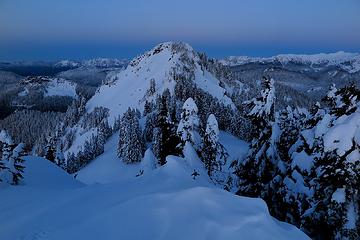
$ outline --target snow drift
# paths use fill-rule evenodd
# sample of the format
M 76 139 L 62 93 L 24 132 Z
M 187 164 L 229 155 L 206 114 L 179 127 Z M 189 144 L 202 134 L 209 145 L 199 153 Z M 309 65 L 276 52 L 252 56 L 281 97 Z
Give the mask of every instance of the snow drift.
M 147 173 L 139 177 L 126 178 L 121 181 L 104 184 L 96 184 L 83 187 L 75 180 L 59 172 L 58 168 L 45 160 L 40 158 L 27 158 L 27 172 L 25 176 L 26 185 L 18 187 L 9 187 L 1 190 L 0 206 L 1 210 L 0 225 L 0 240 L 23 239 L 171 239 L 308 239 L 306 235 L 291 225 L 277 221 L 269 215 L 266 205 L 262 200 L 240 197 L 214 187 L 202 176 L 194 180 L 188 173 L 188 168 L 184 159 L 169 157 L 168 162 L 164 167 Z M 55 189 L 54 186 L 63 186 Z

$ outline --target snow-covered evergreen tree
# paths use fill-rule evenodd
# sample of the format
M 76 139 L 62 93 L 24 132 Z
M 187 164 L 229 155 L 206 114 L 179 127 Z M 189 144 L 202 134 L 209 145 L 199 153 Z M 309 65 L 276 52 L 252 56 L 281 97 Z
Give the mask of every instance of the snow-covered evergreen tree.
M 236 172 L 239 178 L 239 187 L 238 194 L 248 196 L 257 197 L 261 197 L 268 202 L 270 202 L 274 194 L 274 190 L 272 186 L 274 177 L 278 169 L 279 155 L 278 157 L 277 145 L 280 132 L 279 128 L 275 120 L 275 114 L 274 110 L 275 100 L 274 80 L 269 78 L 264 78 L 263 85 L 264 88 L 261 92 L 261 96 L 246 102 L 246 105 L 251 108 L 250 112 L 247 115 L 254 125 L 255 129 L 253 138 L 247 158 L 241 163 L 240 163 Z
M 150 86 L 148 90 L 148 95 L 150 95 L 150 96 L 155 94 L 156 90 L 156 86 L 155 79 L 151 79 L 150 82 Z
M 207 121 L 201 152 L 202 159 L 209 176 L 212 177 L 215 171 L 221 171 L 223 166 L 226 162 L 227 154 L 225 149 L 219 141 L 219 130 L 217 121 L 215 115 L 210 114 Z
M 201 141 L 198 129 L 199 129 L 199 125 L 198 110 L 197 106 L 192 98 L 188 98 L 185 102 L 182 109 L 181 119 L 178 126 L 177 130 L 177 134 L 178 134 L 182 142 L 181 147 L 185 146 L 185 142 L 188 142 L 192 144 L 195 149 L 199 149 Z
M 80 165 L 78 159 L 76 157 L 75 153 L 71 152 L 72 153 L 68 153 L 66 159 L 66 166 L 67 172 L 71 174 L 74 173 L 80 169 Z
M 153 127 L 153 150 L 154 154 L 158 159 L 158 163 L 163 166 L 166 162 L 166 157 L 169 155 L 177 155 L 178 151 L 177 146 L 180 142 L 175 130 L 175 125 L 170 116 L 169 110 L 171 101 L 170 103 L 169 97 L 170 95 L 165 92 L 163 95 L 158 97 L 157 104 L 157 109 L 156 124 L 154 129 Z
M 337 116 L 348 115 L 356 111 L 357 107 L 358 107 L 358 103 L 360 100 L 360 93 L 355 84 L 353 83 L 352 83 L 338 90 L 334 84 L 331 86 L 329 91 L 327 95 L 324 100 L 328 102 L 330 106 L 331 112 L 333 114 Z
M 56 164 L 63 169 L 66 170 L 67 168 L 64 154 L 60 148 L 59 147 L 56 151 Z
M 324 108 L 318 103 L 312 108 L 309 115 L 301 118 L 300 125 L 302 125 L 299 136 L 295 142 L 292 134 L 286 130 L 292 128 L 297 132 L 299 121 L 294 122 L 284 129 L 285 136 L 281 138 L 293 144 L 288 151 L 288 156 L 280 151 L 281 155 L 285 161 L 285 165 L 287 169 L 280 191 L 282 195 L 281 203 L 283 211 L 286 215 L 279 218 L 300 227 L 312 237 L 322 239 L 359 239 L 359 194 L 358 169 L 360 164 L 358 136 L 360 132 L 358 124 L 360 120 L 359 103 L 359 91 L 352 84 L 339 90 L 332 86 L 326 98 L 329 108 Z M 289 147 L 284 144 L 280 144 L 282 151 Z
M 86 99 L 83 97 L 73 101 L 73 103 L 69 106 L 65 115 L 64 124 L 65 126 L 69 126 L 72 127 L 78 122 L 80 118 L 86 111 L 85 112 Z
M 4 130 L 0 132 L 0 140 L 2 147 L 2 157 L 0 160 L 0 182 L 7 184 L 16 185 L 20 184 L 20 183 L 23 178 L 23 174 L 25 166 L 24 165 L 24 161 L 22 157 L 25 155 L 25 146 L 23 143 L 17 144 L 19 145 L 14 144 L 10 136 L 9 136 Z
M 47 140 L 47 144 L 45 148 L 45 153 L 44 157 L 48 160 L 54 163 L 56 162 L 56 150 L 55 141 L 53 137 L 49 136 Z
M 0 142 L 2 147 L 1 150 L 2 152 L 0 160 L 0 182 L 11 184 L 11 174 L 9 170 L 9 160 L 11 156 L 12 150 L 14 147 L 13 141 L 6 131 L 2 130 L 1 132 L 0 130 Z
M 307 212 L 304 223 L 308 230 L 316 236 L 319 235 L 324 238 L 343 239 L 357 239 L 360 237 L 359 220 L 359 188 L 358 181 L 359 175 L 357 171 L 360 163 L 360 128 L 359 124 L 360 120 L 360 92 L 354 85 L 350 85 L 338 90 L 333 85 L 326 98 L 330 106 L 329 113 L 324 116 L 327 124 L 323 124 L 324 119 L 318 123 L 316 127 L 323 130 L 321 137 L 320 146 L 317 152 L 318 155 L 315 162 L 313 171 L 315 176 L 313 183 L 314 189 L 314 194 L 311 208 Z M 317 228 L 313 228 L 316 224 Z M 321 231 L 317 231 L 320 227 Z
M 111 136 L 113 132 L 111 127 L 110 127 L 107 117 L 103 118 L 98 127 L 98 135 L 100 135 L 103 139 L 103 143 Z
M 63 143 L 62 138 L 64 134 L 63 127 L 63 123 L 61 123 L 58 127 L 55 133 L 54 141 L 55 145 L 55 152 L 56 150 L 55 157 L 55 163 L 60 167 L 65 170 L 66 170 L 66 162 L 65 157 L 63 151 Z
M 145 104 L 144 105 L 144 109 L 143 116 L 146 116 L 154 110 L 154 103 L 151 101 L 146 100 Z
M 298 108 L 294 109 L 288 106 L 288 107 L 280 112 L 279 117 L 279 126 L 281 130 L 281 134 L 277 146 L 280 159 L 278 165 L 279 170 L 274 179 L 276 179 L 278 183 L 276 187 L 273 202 L 270 208 L 271 212 L 278 218 L 284 221 L 290 222 L 293 224 L 300 226 L 300 212 L 306 208 L 299 199 L 299 194 L 304 194 L 305 189 L 307 194 L 309 191 L 307 184 L 301 185 L 305 180 L 301 181 L 301 180 L 309 175 L 311 164 L 305 165 L 305 167 L 298 161 L 292 161 L 292 157 L 302 158 L 304 153 L 295 143 L 298 141 L 298 137 L 309 114 L 307 110 Z M 295 151 L 301 152 L 300 154 Z
M 23 156 L 25 156 L 25 145 L 22 143 L 20 143 L 13 149 L 12 154 L 9 160 L 8 167 L 9 170 L 12 175 L 12 183 L 13 185 L 17 185 L 20 184 L 20 183 L 23 178 L 23 173 L 25 168 L 24 163 Z
M 146 142 L 151 142 L 153 141 L 154 129 L 156 128 L 158 115 L 157 111 L 153 111 L 153 112 L 147 114 L 145 118 L 144 134 L 144 138 Z
M 122 159 L 125 163 L 131 163 L 140 162 L 143 156 L 144 145 L 145 146 L 139 122 L 139 118 L 140 114 L 137 110 L 134 110 L 129 108 L 124 114 L 121 122 L 119 139 L 118 148 L 118 157 Z

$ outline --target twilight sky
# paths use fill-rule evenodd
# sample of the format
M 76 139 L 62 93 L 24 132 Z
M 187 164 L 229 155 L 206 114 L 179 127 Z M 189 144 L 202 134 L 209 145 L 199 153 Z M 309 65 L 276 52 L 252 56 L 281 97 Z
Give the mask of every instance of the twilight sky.
M 214 57 L 233 55 L 267 56 L 282 53 L 308 53 L 333 52 L 341 50 L 360 53 L 360 0 L 206 0 L 0 0 L 0 60 L 54 60 L 67 58 L 76 59 L 99 57 L 131 58 L 151 48 L 159 42 L 180 40 L 190 43 L 196 50 L 203 51 Z

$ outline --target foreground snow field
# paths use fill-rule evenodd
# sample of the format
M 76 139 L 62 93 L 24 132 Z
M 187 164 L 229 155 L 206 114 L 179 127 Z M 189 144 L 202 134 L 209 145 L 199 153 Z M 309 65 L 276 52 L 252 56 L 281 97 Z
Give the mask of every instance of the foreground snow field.
M 306 235 L 296 228 L 288 224 L 277 221 L 269 215 L 266 205 L 262 200 L 240 197 L 214 187 L 203 174 L 196 179 L 192 179 L 189 165 L 183 158 L 169 157 L 168 162 L 164 167 L 149 171 L 138 177 L 128 175 L 113 182 L 108 179 L 108 183 L 85 185 L 64 172 L 59 168 L 42 158 L 28 157 L 26 161 L 26 185 L 15 187 L 0 188 L 0 240 L 27 239 L 148 239 L 303 239 L 309 239 Z M 79 178 L 87 179 L 95 168 L 89 168 L 86 175 L 79 172 Z M 110 166 L 119 169 L 119 174 L 123 173 L 120 166 L 115 164 Z M 129 173 L 135 173 L 137 169 L 133 168 Z M 100 164 L 98 159 L 93 164 Z

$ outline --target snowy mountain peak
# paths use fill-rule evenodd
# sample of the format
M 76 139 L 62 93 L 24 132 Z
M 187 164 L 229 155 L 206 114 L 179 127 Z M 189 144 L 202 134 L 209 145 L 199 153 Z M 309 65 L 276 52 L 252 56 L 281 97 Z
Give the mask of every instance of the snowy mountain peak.
M 173 56 L 176 54 L 191 54 L 192 57 L 195 57 L 195 52 L 191 46 L 189 44 L 181 42 L 166 42 L 159 44 L 156 46 L 151 50 L 137 57 L 131 61 L 129 65 L 133 67 L 139 65 L 142 61 L 146 61 L 147 59 L 157 55 L 169 55 Z M 169 58 L 170 62 L 171 58 Z
M 151 50 L 132 60 L 125 70 L 113 75 L 100 87 L 92 98 L 87 102 L 86 111 L 89 113 L 100 107 L 108 109 L 107 115 L 107 119 L 110 126 L 114 126 L 118 118 L 119 120 L 129 108 L 138 109 L 142 114 L 146 102 L 155 103 L 157 96 L 163 94 L 167 89 L 171 95 L 175 96 L 175 90 L 178 86 L 177 94 L 187 95 L 191 94 L 197 104 L 199 100 L 195 98 L 200 91 L 216 103 L 235 108 L 234 104 L 227 94 L 230 88 L 222 75 L 216 74 L 216 71 L 224 68 L 221 64 L 208 59 L 204 56 L 194 51 L 191 46 L 185 43 L 167 42 L 156 46 Z M 78 134 L 74 144 L 68 149 L 66 153 L 78 153 L 82 148 L 86 140 L 90 138 L 93 132 L 89 129 L 83 130 L 80 122 L 77 128 Z M 178 101 L 184 101 L 187 99 L 182 99 Z M 198 90 L 194 90 L 195 86 Z
M 130 107 L 142 110 L 146 100 L 150 101 L 155 100 L 157 94 L 162 94 L 167 88 L 173 95 L 175 86 L 177 82 L 187 80 L 195 83 L 197 87 L 207 92 L 224 104 L 233 106 L 231 99 L 225 95 L 226 89 L 220 85 L 225 86 L 227 84 L 221 84 L 219 80 L 210 72 L 206 68 L 200 58 L 199 54 L 195 52 L 191 46 L 185 43 L 179 42 L 166 42 L 158 45 L 151 50 L 132 60 L 125 70 L 113 76 L 111 80 L 100 88 L 93 98 L 89 100 L 87 107 L 88 111 L 92 111 L 96 107 L 102 106 L 110 109 L 110 122 L 117 117 L 125 112 Z M 149 93 L 150 83 L 155 83 L 155 92 Z

